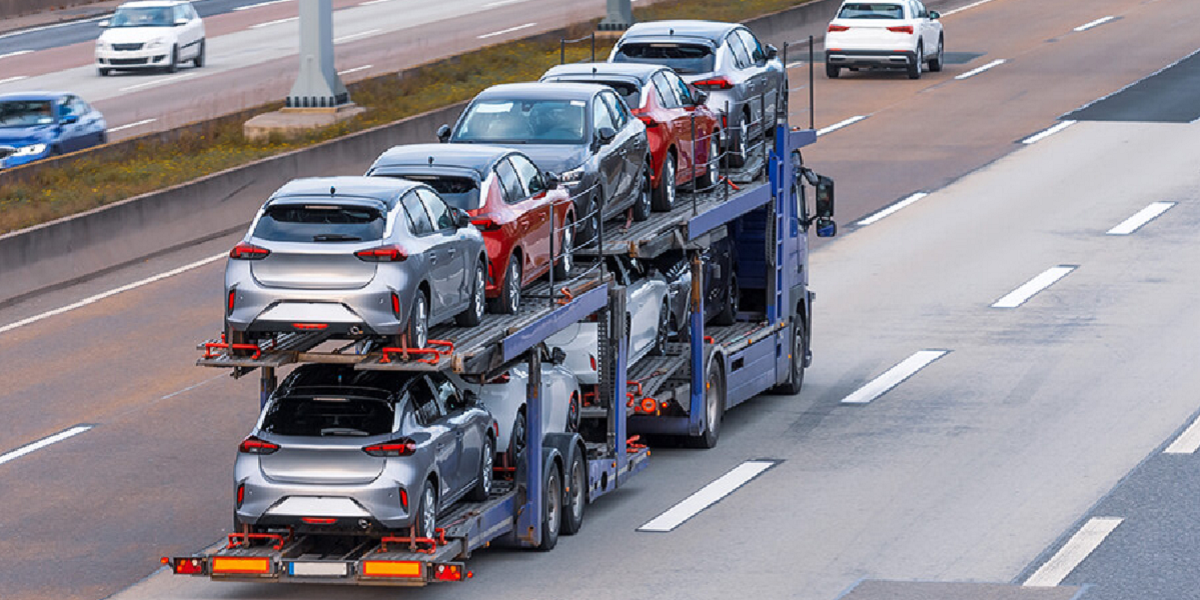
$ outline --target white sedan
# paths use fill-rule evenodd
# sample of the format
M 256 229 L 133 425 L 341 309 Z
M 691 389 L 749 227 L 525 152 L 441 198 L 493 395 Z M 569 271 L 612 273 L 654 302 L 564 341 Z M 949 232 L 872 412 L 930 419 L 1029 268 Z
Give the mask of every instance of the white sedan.
M 203 66 L 205 59 L 205 30 L 202 20 L 190 2 L 182 0 L 141 0 L 120 5 L 111 18 L 100 22 L 105 29 L 96 42 L 95 57 L 99 74 L 104 77 L 114 70 L 159 69 L 174 72 L 181 63 L 190 61 L 197 67 Z
M 931 72 L 941 71 L 943 66 L 944 44 L 943 26 L 939 21 L 940 15 L 935 11 L 930 11 L 918 0 L 893 0 L 886 2 L 843 2 L 834 20 L 830 22 L 825 39 L 826 73 L 828 78 L 837 78 L 842 68 L 857 69 L 905 69 L 910 79 L 919 79 L 927 62 Z
M 460 387 L 476 391 L 482 404 L 487 408 L 497 423 L 498 433 L 495 447 L 502 463 L 510 466 L 515 465 L 516 456 L 525 445 L 526 433 L 526 412 L 528 372 L 527 365 L 517 365 L 483 385 L 470 384 L 455 378 Z M 572 432 L 577 431 L 580 423 L 582 398 L 578 381 L 570 370 L 557 364 L 544 363 L 541 370 L 541 403 L 542 429 L 544 433 Z

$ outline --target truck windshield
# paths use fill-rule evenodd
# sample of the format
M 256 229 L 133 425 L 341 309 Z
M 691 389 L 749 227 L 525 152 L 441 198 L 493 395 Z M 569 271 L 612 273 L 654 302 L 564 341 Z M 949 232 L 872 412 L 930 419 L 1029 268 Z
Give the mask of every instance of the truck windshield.
M 275 435 L 320 437 L 325 436 L 372 436 L 392 433 L 394 421 L 394 405 L 388 401 L 350 397 L 285 397 L 276 402 L 267 410 L 261 430 Z
M 263 240 L 290 242 L 352 242 L 380 240 L 385 229 L 385 219 L 379 210 L 369 207 L 349 205 L 324 204 L 320 205 L 284 204 L 269 207 L 259 220 L 252 235 Z
M 656 64 L 671 67 L 679 74 L 697 74 L 713 72 L 715 61 L 712 49 L 706 45 L 673 43 L 626 43 L 621 46 L 613 58 L 613 62 Z

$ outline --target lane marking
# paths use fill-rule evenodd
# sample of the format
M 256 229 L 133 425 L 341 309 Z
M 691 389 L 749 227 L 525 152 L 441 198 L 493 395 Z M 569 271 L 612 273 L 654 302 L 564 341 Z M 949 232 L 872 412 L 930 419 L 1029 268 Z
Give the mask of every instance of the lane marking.
M 1074 120 L 1065 120 L 1022 141 L 1022 143 L 1027 145 L 1035 143 L 1052 135 L 1059 132 L 1076 123 Z
M 198 73 L 186 73 L 165 78 L 157 79 L 125 87 L 118 90 L 124 92 L 160 86 L 165 85 L 196 76 Z
M 0 54 L 0 59 L 28 54 L 34 52 L 30 50 L 20 50 L 18 51 L 11 52 L 4 54 Z
M 786 66 L 787 69 L 791 69 L 805 64 L 805 61 L 801 60 L 799 61 L 795 61 L 788 64 Z
M 156 121 L 156 118 L 149 118 L 151 119 L 146 119 L 120 126 L 108 129 L 108 133 L 112 133 L 123 130 L 151 123 Z
M 481 9 L 489 9 L 496 8 L 509 5 L 522 3 L 528 0 L 500 0 L 484 4 Z
M 290 22 L 298 21 L 299 17 L 292 17 L 275 20 L 256 24 L 250 26 L 250 29 L 257 29 Z
M 537 22 L 531 22 L 525 24 L 477 36 L 477 39 L 486 39 L 492 37 L 510 33 L 535 26 Z
M 347 35 L 333 40 L 335 44 L 373 35 L 381 31 L 378 29 L 371 29 L 361 32 Z
M 821 136 L 866 119 L 868 117 L 864 115 L 858 115 L 818 130 L 816 135 Z
M 637 529 L 637 531 L 654 532 L 669 532 L 738 489 L 778 463 L 778 461 L 764 460 L 753 460 L 744 462 L 710 483 Z
M 393 1 L 391 0 L 370 0 L 368 1 L 359 3 L 358 6 L 367 6 L 380 4 Z
M 84 19 L 74 20 L 66 22 L 47 25 L 14 31 L 0 35 L 0 39 L 41 31 L 101 20 L 110 18 L 113 13 L 110 13 L 100 16 Z
M 1124 221 L 1106 232 L 1107 235 L 1128 235 L 1134 232 L 1147 223 L 1156 218 L 1177 204 L 1174 202 L 1160 202 L 1152 203 Z
M 243 11 L 276 4 L 293 1 L 294 0 L 271 0 L 267 1 L 254 4 L 237 7 L 232 10 L 236 11 Z
M 961 74 L 955 77 L 956 80 L 963 80 L 974 76 L 1007 62 L 1007 59 L 998 59 L 977 68 Z
M 83 299 L 74 303 L 52 310 L 0 327 L 0 334 L 55 316 L 89 305 L 115 295 L 141 287 L 185 272 L 208 264 L 227 257 L 227 251 L 144 279 Z
M 842 400 L 841 404 L 867 404 L 887 392 L 936 360 L 947 354 L 949 350 L 923 350 L 915 353 L 857 390 Z
M 1089 556 L 1124 519 L 1117 517 L 1093 517 L 1052 557 L 1024 582 L 1024 587 L 1056 587 L 1085 559 Z
M 944 17 L 947 16 L 970 9 L 987 3 L 993 0 L 979 0 L 975 2 L 940 14 Z
M 872 224 L 906 207 L 927 196 L 928 192 L 917 192 L 889 206 L 858 222 L 857 225 L 864 226 Z
M 1200 417 L 1197 417 L 1187 429 L 1182 433 L 1162 452 L 1165 454 L 1194 454 L 1200 447 Z
M 369 64 L 358 67 L 353 68 L 338 72 L 338 75 L 344 75 L 348 74 L 369 69 L 373 67 L 373 65 Z
M 0 79 L 0 84 L 4 84 L 19 81 L 27 78 L 27 76 L 14 76 L 4 79 Z
M 1080 26 L 1073 29 L 1074 32 L 1082 32 L 1106 23 L 1115 19 L 1115 16 L 1110 15 L 1096 20 Z
M 1039 292 L 1047 288 L 1074 270 L 1077 266 L 1061 265 L 1046 270 L 1021 286 L 998 300 L 990 306 L 994 308 L 1017 308 Z
M 25 455 L 35 451 L 92 429 L 95 425 L 79 425 L 26 445 L 11 451 L 0 456 L 0 465 L 4 464 Z

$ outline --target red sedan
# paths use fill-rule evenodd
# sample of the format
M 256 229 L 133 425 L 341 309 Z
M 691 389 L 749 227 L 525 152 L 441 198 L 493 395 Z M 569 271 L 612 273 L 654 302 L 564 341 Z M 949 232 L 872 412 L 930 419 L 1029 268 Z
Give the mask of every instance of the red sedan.
M 489 260 L 486 294 L 492 312 L 511 314 L 519 310 L 521 290 L 551 270 L 551 241 L 553 237 L 554 273 L 555 279 L 564 279 L 572 268 L 575 233 L 575 213 L 569 193 L 557 184 L 556 177 L 542 171 L 525 155 L 512 149 L 474 144 L 422 144 L 393 147 L 378 158 L 367 173 L 371 176 L 388 176 L 420 181 L 433 187 L 449 205 L 466 210 L 483 236 Z
M 604 84 L 614 88 L 622 97 L 635 115 L 646 124 L 652 161 L 652 209 L 669 212 L 674 206 L 677 189 L 694 180 L 699 192 L 716 185 L 720 141 L 720 115 L 704 106 L 705 92 L 690 88 L 672 69 L 658 65 L 623 63 L 581 63 L 553 67 L 542 76 L 542 82 L 588 82 Z

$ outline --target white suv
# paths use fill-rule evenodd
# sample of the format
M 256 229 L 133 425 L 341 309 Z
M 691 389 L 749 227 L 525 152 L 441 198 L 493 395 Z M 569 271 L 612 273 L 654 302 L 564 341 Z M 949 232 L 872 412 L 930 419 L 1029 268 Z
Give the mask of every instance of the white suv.
M 885 2 L 843 2 L 835 19 L 830 22 L 825 39 L 826 57 L 826 73 L 829 78 L 837 78 L 843 66 L 850 69 L 906 69 L 911 80 L 920 78 L 926 62 L 932 72 L 941 71 L 943 66 L 944 38 L 940 15 L 935 11 L 930 11 L 918 0 L 892 0 Z
M 110 19 L 99 22 L 106 29 L 97 40 L 95 54 L 99 74 L 104 77 L 114 70 L 150 69 L 163 69 L 173 73 L 181 62 L 190 61 L 197 67 L 202 67 L 205 59 L 205 30 L 202 20 L 189 1 L 177 0 L 143 0 L 121 4 Z

